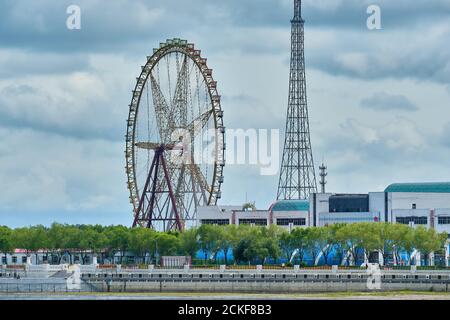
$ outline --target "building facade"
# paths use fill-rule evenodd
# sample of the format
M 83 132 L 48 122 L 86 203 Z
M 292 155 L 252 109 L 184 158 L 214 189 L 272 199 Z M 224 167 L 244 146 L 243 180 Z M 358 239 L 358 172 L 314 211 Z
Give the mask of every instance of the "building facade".
M 313 193 L 309 200 L 280 200 L 271 205 L 268 210 L 244 210 L 242 206 L 224 206 L 200 207 L 197 214 L 199 224 L 239 224 L 261 225 L 265 226 L 274 224 L 287 229 L 298 227 L 305 227 L 324 226 L 339 223 L 375 222 L 384 222 L 408 224 L 412 227 L 422 225 L 431 228 L 435 228 L 437 232 L 446 232 L 450 235 L 450 182 L 446 183 L 397 183 L 389 185 L 383 192 L 371 192 L 362 194 Z
M 310 226 L 309 201 L 299 200 L 281 200 L 276 202 L 267 210 L 260 210 L 244 209 L 243 206 L 219 206 L 199 207 L 197 213 L 198 225 L 204 224 L 225 225 L 231 224 L 238 225 L 267 226 L 274 224 L 290 230 L 296 227 L 306 227 Z

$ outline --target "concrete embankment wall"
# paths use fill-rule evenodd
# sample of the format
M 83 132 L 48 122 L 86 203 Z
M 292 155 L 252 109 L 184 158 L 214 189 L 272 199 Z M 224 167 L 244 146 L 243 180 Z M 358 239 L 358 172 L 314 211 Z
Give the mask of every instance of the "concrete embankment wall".
M 128 281 L 114 281 L 109 283 L 103 282 L 94 282 L 90 284 L 96 291 L 107 292 L 205 292 L 238 293 L 311 293 L 356 291 L 354 292 L 375 291 L 368 289 L 366 282 L 286 282 L 284 283 L 276 282 L 180 282 L 154 281 L 150 282 Z M 442 283 L 382 283 L 380 291 L 423 291 L 448 292 L 448 284 Z
M 69 292 L 73 291 L 78 292 L 91 292 L 97 290 L 91 287 L 89 283 L 81 283 L 80 288 L 76 290 L 72 290 L 68 288 L 66 279 L 50 278 L 44 278 L 36 279 L 22 278 L 20 279 L 0 279 L 0 294 L 5 293 L 18 293 L 41 292 Z
M 386 282 L 381 284 L 381 290 L 369 290 L 367 286 L 366 282 L 323 282 L 318 281 L 312 282 L 269 282 L 257 281 L 239 282 L 213 281 L 209 282 L 171 281 L 90 281 L 82 282 L 80 287 L 76 290 L 69 290 L 65 282 L 58 279 L 47 279 L 44 281 L 36 279 L 32 280 L 24 279 L 17 280 L 13 279 L 2 279 L 0 282 L 0 294 L 4 293 L 19 292 L 69 292 L 73 291 L 80 292 L 176 292 L 231 293 L 313 293 L 336 292 L 362 292 L 385 291 L 423 291 L 448 292 L 448 284 L 444 283 L 428 283 L 424 282 L 418 283 L 392 283 Z
M 0 293 L 5 292 L 60 292 L 64 291 L 89 292 L 195 292 L 240 293 L 308 293 L 331 292 L 371 292 L 375 290 L 386 291 L 425 291 L 448 292 L 450 281 L 450 270 L 384 270 L 373 274 L 365 270 L 231 270 L 190 270 L 186 268 L 181 270 L 152 269 L 146 270 L 98 270 L 94 268 L 83 273 L 78 268 L 74 270 L 69 269 L 45 274 L 35 273 L 25 273 L 18 279 L 16 274 L 0 273 Z M 368 283 L 369 279 L 380 284 L 380 288 L 375 287 L 375 283 Z

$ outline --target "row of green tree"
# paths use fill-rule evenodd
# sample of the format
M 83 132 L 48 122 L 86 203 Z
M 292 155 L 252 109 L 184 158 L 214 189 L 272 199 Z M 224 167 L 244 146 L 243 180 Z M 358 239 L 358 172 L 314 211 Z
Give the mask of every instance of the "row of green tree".
M 322 227 L 306 228 L 296 228 L 289 232 L 277 226 L 262 227 L 243 225 L 229 225 L 225 226 L 207 225 L 190 229 L 182 233 L 175 232 L 165 233 L 143 228 L 129 228 L 122 226 L 78 225 L 65 225 L 54 223 L 50 227 L 40 226 L 12 229 L 0 226 L 0 252 L 7 254 L 18 248 L 26 250 L 27 254 L 37 254 L 42 251 L 46 257 L 51 256 L 60 261 L 63 255 L 80 255 L 83 263 L 91 253 L 97 255 L 101 262 L 107 259 L 112 262 L 115 255 L 121 264 L 125 255 L 133 254 L 135 262 L 149 263 L 161 256 L 172 255 L 188 255 L 194 258 L 198 256 L 206 262 L 216 262 L 219 255 L 226 263 L 257 263 L 262 264 L 282 258 L 289 261 L 294 255 L 297 263 L 305 263 L 308 256 L 308 262 L 315 261 L 320 254 L 322 263 L 330 264 L 347 256 L 349 263 L 360 260 L 362 256 L 378 250 L 385 258 L 395 255 L 398 262 L 402 259 L 400 253 L 405 253 L 409 258 L 415 249 L 421 252 L 427 261 L 431 252 L 441 252 L 447 239 L 447 233 L 438 234 L 434 229 L 427 229 L 421 225 L 415 228 L 400 224 L 373 223 L 339 224 Z M 231 252 L 235 261 L 228 261 Z
M 281 257 L 289 261 L 293 256 L 299 264 L 314 263 L 320 255 L 320 263 L 329 265 L 341 261 L 345 256 L 348 264 L 353 264 L 357 261 L 364 260 L 364 256 L 368 257 L 371 252 L 379 251 L 385 261 L 389 257 L 395 256 L 397 262 L 401 261 L 402 253 L 406 256 L 409 264 L 413 250 L 419 250 L 427 262 L 430 254 L 442 252 L 447 240 L 447 233 L 438 233 L 433 229 L 428 229 L 422 226 L 414 228 L 401 224 L 371 223 L 357 223 L 355 224 L 337 224 L 323 227 L 305 228 L 296 228 L 289 232 L 274 225 L 267 228 L 229 225 L 224 227 L 208 225 L 204 225 L 199 229 L 200 241 L 200 248 L 214 259 L 218 253 L 223 253 L 226 262 L 227 253 L 231 250 L 236 262 L 257 262 L 262 264 L 269 259 L 275 260 Z

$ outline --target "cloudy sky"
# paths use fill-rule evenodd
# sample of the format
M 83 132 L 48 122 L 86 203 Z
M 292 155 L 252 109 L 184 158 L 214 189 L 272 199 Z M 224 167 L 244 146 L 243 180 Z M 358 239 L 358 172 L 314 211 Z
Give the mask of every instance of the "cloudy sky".
M 0 0 L 0 224 L 15 226 L 53 222 L 119 224 L 130 225 L 132 216 L 124 169 L 124 135 L 130 97 L 141 66 L 154 47 L 167 38 L 180 37 L 195 43 L 212 67 L 222 95 L 226 128 L 262 128 L 283 130 L 287 105 L 292 0 L 117 0 L 113 1 L 87 0 Z M 450 0 L 382 1 L 350 0 L 304 0 L 303 14 L 306 24 L 306 60 L 312 143 L 316 166 L 324 159 L 329 168 L 328 190 L 334 192 L 355 192 L 382 191 L 391 182 L 426 181 L 450 181 Z M 276 196 L 278 176 L 261 176 L 258 166 L 227 166 L 225 170 L 222 204 L 242 204 L 245 199 L 254 200 L 259 208 L 267 208 Z M 369 31 L 366 26 L 367 6 L 375 3 L 381 7 L 382 30 Z M 81 7 L 81 30 L 68 30 L 66 9 L 71 3 Z

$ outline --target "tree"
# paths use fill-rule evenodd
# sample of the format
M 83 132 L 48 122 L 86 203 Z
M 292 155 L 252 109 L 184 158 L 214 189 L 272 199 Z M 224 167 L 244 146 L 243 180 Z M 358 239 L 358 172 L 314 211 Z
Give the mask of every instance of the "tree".
M 0 226 L 0 252 L 3 252 L 5 256 L 5 260 L 6 260 L 7 254 L 13 251 L 14 247 L 13 246 L 12 239 L 11 234 L 12 236 L 12 230 L 5 226 Z
M 83 263 L 86 263 L 86 258 L 89 250 L 93 255 L 99 254 L 98 253 L 103 251 L 106 245 L 106 238 L 102 231 L 103 229 L 95 226 L 91 227 L 85 227 L 80 229 L 80 234 L 81 238 L 79 242 L 79 249 L 83 252 L 82 257 Z
M 220 237 L 220 227 L 216 225 L 212 225 L 204 224 L 199 227 L 198 231 L 200 248 L 205 254 L 205 258 L 208 256 L 212 256 L 215 262 L 217 253 L 220 249 L 219 245 Z
M 391 236 L 392 238 L 392 249 L 395 256 L 397 262 L 401 260 L 400 252 L 405 251 L 408 256 L 408 261 L 412 260 L 411 259 L 411 255 L 414 249 L 414 240 L 413 242 L 414 234 L 414 229 L 407 225 L 401 224 L 391 224 L 392 229 L 393 231 Z
M 198 229 L 197 228 L 193 228 L 186 230 L 180 234 L 180 249 L 182 253 L 190 256 L 194 259 L 200 247 L 198 239 Z
M 336 239 L 341 245 L 344 251 L 349 254 L 352 259 L 352 264 L 356 263 L 357 259 L 358 248 L 361 248 L 362 244 L 361 233 L 361 229 L 357 227 L 360 224 L 357 223 L 353 224 L 346 224 L 336 232 Z M 347 261 L 349 264 L 348 260 Z
M 296 228 L 292 230 L 291 234 L 292 238 L 293 246 L 300 261 L 300 264 L 302 264 L 304 260 L 304 257 L 308 249 L 308 244 L 307 239 L 309 231 L 308 228 Z
M 429 258 L 431 253 L 440 250 L 444 245 L 447 238 L 445 233 L 438 234 L 433 228 L 428 229 L 423 226 L 419 226 L 414 230 L 413 235 L 414 235 L 413 242 L 414 247 L 424 255 L 426 265 L 429 264 Z
M 145 228 L 134 228 L 130 230 L 128 242 L 129 248 L 138 258 L 142 258 L 145 263 L 145 256 L 149 253 L 151 257 L 155 255 L 157 239 L 158 235 L 157 232 L 151 229 Z
M 282 228 L 276 225 L 271 225 L 267 228 L 262 227 L 262 233 L 263 243 L 264 247 L 268 249 L 268 255 L 265 257 L 264 262 L 266 258 L 271 258 L 275 260 L 279 258 L 281 255 L 281 250 L 279 246 L 279 240 L 283 230 Z
M 39 225 L 34 227 L 30 227 L 28 230 L 28 240 L 29 244 L 27 249 L 34 253 L 36 258 L 36 264 L 38 261 L 38 251 L 41 250 L 45 250 L 47 253 L 49 246 L 50 248 L 50 243 L 48 233 L 48 229 L 41 225 Z
M 225 226 L 220 226 L 218 229 L 219 233 L 219 237 L 217 245 L 218 249 L 223 252 L 224 255 L 225 265 L 228 265 L 228 254 L 231 249 L 232 251 L 233 245 L 235 242 L 235 237 L 237 234 L 237 226 L 233 225 L 229 225 Z
M 60 263 L 61 257 L 61 250 L 66 247 L 65 246 L 65 230 L 67 226 L 61 224 L 55 223 L 53 223 L 48 231 L 48 248 L 51 252 L 52 257 L 56 254 L 58 263 Z
M 244 230 L 246 231 L 242 234 L 242 238 L 239 242 L 238 245 L 234 251 L 234 255 L 237 260 L 250 262 L 256 260 L 260 262 L 258 263 L 264 264 L 268 257 L 276 259 L 280 256 L 281 252 L 278 244 L 279 242 L 278 236 L 279 230 L 275 225 L 273 228 L 259 227 L 251 227 Z
M 256 208 L 255 202 L 247 202 L 249 203 L 245 203 L 242 208 L 243 208 L 243 211 L 254 211 L 258 210 Z
M 338 239 L 337 234 L 340 229 L 345 226 L 345 224 L 339 223 L 337 224 L 333 224 L 329 226 L 328 227 L 330 233 L 329 236 L 329 241 L 332 245 L 331 244 L 332 249 L 330 250 L 334 250 L 336 257 L 339 262 L 342 261 L 346 252 L 344 249 L 343 243 Z
M 244 255 L 244 251 L 248 246 L 248 238 L 247 233 L 249 233 L 252 227 L 249 225 L 239 225 L 229 229 L 232 234 L 231 236 L 232 244 L 232 251 L 234 259 L 235 265 L 243 262 L 248 262 L 246 257 Z
M 118 250 L 120 253 L 120 264 L 122 264 L 124 255 L 129 248 L 129 235 L 130 231 L 127 227 L 119 225 L 120 226 L 114 226 L 108 227 L 105 231 L 106 242 L 105 246 L 114 263 L 114 257 Z
M 179 250 L 180 245 L 180 241 L 178 237 L 176 235 L 168 233 L 157 233 L 156 237 L 157 247 L 157 251 L 160 257 L 161 256 L 168 256 L 176 254 Z
M 307 250 L 311 255 L 313 259 L 313 264 L 321 254 L 324 259 L 324 263 L 328 265 L 328 259 L 331 252 L 333 248 L 332 237 L 331 227 L 326 226 L 324 227 L 319 227 L 311 228 L 307 229 L 305 240 L 306 242 Z
M 12 245 L 17 249 L 22 249 L 26 250 L 27 256 L 30 251 L 30 248 L 33 246 L 31 242 L 32 241 L 29 236 L 30 232 L 29 233 L 29 228 L 18 228 L 13 230 L 11 238 L 12 240 Z
M 285 231 L 280 234 L 279 243 L 280 248 L 284 257 L 289 261 L 293 254 L 296 248 L 294 239 L 292 233 L 290 233 L 286 231 Z
M 320 250 L 319 254 L 322 254 L 324 261 L 325 265 L 329 265 L 329 257 L 333 249 L 334 243 L 334 230 L 332 227 L 328 226 L 323 226 L 325 227 L 321 227 L 317 228 L 316 243 L 316 249 L 317 247 L 319 251 Z
M 62 246 L 59 248 L 63 250 L 69 255 L 69 263 L 72 264 L 73 262 L 73 254 L 76 252 L 80 252 L 80 248 L 82 247 L 81 240 L 82 237 L 80 228 L 77 226 L 64 225 L 64 228 L 62 238 Z
M 363 249 L 365 257 L 369 258 L 370 253 L 380 248 L 380 242 L 381 244 L 379 229 L 379 223 L 360 223 L 355 225 L 356 232 L 359 234 L 360 241 L 359 242 L 359 247 Z
M 378 235 L 377 240 L 378 240 L 377 247 L 379 251 L 382 255 L 383 257 L 383 261 L 386 261 L 387 255 L 387 254 L 391 252 L 393 253 L 394 251 L 394 243 L 393 236 L 395 228 L 391 224 L 385 223 L 377 223 L 375 226 L 375 231 Z
M 375 224 L 375 229 L 378 235 L 377 241 L 378 241 L 377 246 L 383 257 L 383 260 L 386 261 L 387 255 L 391 253 L 396 263 L 400 260 L 400 251 L 406 251 L 409 253 L 412 246 L 408 243 L 410 238 L 410 234 L 412 230 L 409 226 L 402 224 L 380 223 Z
M 354 263 L 363 250 L 366 256 L 378 249 L 384 257 L 391 252 L 399 262 L 401 252 L 406 252 L 410 255 L 417 248 L 429 262 L 431 253 L 442 250 L 447 238 L 447 233 L 439 234 L 434 230 L 420 226 L 414 229 L 402 224 L 373 223 L 341 224 L 312 228 L 296 228 L 290 233 L 275 225 L 264 227 L 255 227 L 247 225 L 231 226 L 203 225 L 199 228 L 188 229 L 184 233 L 174 232 L 164 233 L 145 228 L 130 229 L 123 226 L 77 225 L 64 225 L 55 223 L 49 228 L 40 225 L 24 228 L 11 229 L 0 226 L 0 251 L 6 254 L 17 248 L 26 250 L 27 254 L 32 253 L 38 254 L 41 249 L 58 255 L 58 263 L 61 263 L 62 253 L 70 254 L 70 264 L 74 252 L 81 253 L 84 264 L 88 253 L 114 256 L 118 250 L 122 253 L 121 262 L 126 251 L 130 250 L 145 263 L 147 256 L 185 254 L 194 257 L 200 249 L 216 261 L 218 252 L 224 252 L 226 265 L 229 251 L 232 250 L 236 262 L 244 262 L 265 264 L 271 258 L 276 260 L 282 255 L 289 259 L 297 254 L 302 264 L 307 251 L 314 259 L 322 254 L 326 265 L 330 263 L 329 258 L 333 249 L 340 259 L 348 253 Z
M 246 249 L 250 246 L 250 240 L 246 238 L 242 238 L 244 239 L 240 239 L 233 248 L 233 255 L 236 263 L 238 264 L 242 262 L 249 262 L 249 261 L 244 253 Z

